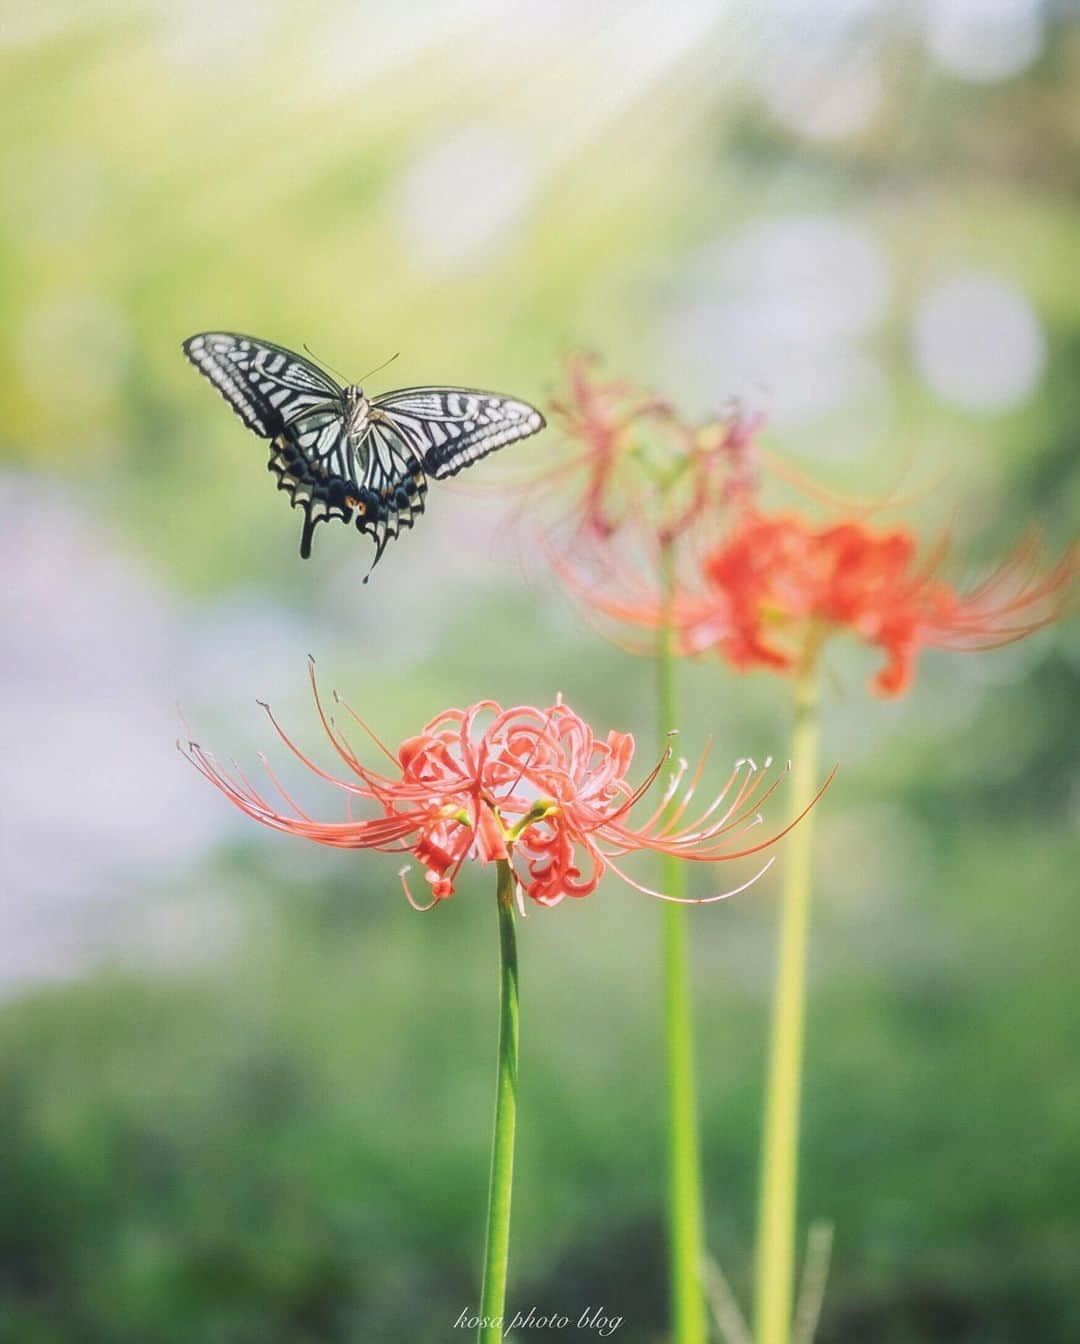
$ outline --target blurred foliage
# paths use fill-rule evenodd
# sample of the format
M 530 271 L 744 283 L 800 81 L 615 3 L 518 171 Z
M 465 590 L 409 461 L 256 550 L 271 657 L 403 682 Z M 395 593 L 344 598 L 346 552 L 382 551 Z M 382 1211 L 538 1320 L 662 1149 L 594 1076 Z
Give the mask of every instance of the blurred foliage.
M 94 5 L 24 18 L 0 53 L 11 116 L 0 126 L 3 454 L 20 469 L 52 479 L 106 519 L 165 583 L 201 596 L 251 589 L 334 630 L 335 674 L 387 739 L 398 740 L 443 706 L 482 696 L 547 703 L 558 688 L 600 728 L 630 726 L 652 741 L 650 669 L 594 642 L 558 595 L 524 585 L 505 554 L 444 598 L 430 594 L 455 497 L 442 493 L 360 596 L 357 539 L 327 527 L 309 567 L 295 561 L 296 522 L 274 496 L 260 450 L 178 357 L 180 339 L 209 325 L 258 331 L 360 371 L 400 348 L 393 384 L 458 379 L 544 399 L 565 349 L 580 345 L 680 400 L 699 385 L 657 337 L 693 248 L 784 211 L 845 211 L 888 247 L 894 293 L 868 344 L 884 370 L 887 412 L 861 406 L 770 430 L 768 443 L 832 484 L 865 496 L 890 487 L 910 460 L 926 531 L 952 520 L 975 565 L 1037 521 L 1059 541 L 1079 512 L 1080 306 L 1074 275 L 1078 43 L 1061 22 L 1040 62 L 1004 85 L 969 86 L 935 73 L 904 24 L 886 25 L 883 106 L 870 125 L 842 143 L 807 139 L 770 117 L 744 78 L 759 55 L 750 25 L 687 42 L 654 71 L 625 38 L 644 16 L 632 7 L 564 20 L 569 34 L 530 58 L 525 18 L 403 24 L 379 8 L 259 13 L 259 6 Z M 477 1288 L 495 1032 L 493 898 L 479 873 L 449 906 L 419 919 L 400 901 L 393 864 L 301 854 L 286 840 L 256 835 L 193 878 L 161 874 L 170 904 L 209 892 L 240 913 L 241 938 L 201 971 L 102 974 L 7 1002 L 0 1017 L 0 1344 L 445 1341 Z M 843 768 L 822 812 L 801 1208 L 838 1226 L 820 1344 L 1066 1342 L 1080 1336 L 1075 957 L 1076 634 L 1061 629 L 984 659 L 927 657 L 915 692 L 901 704 L 870 703 L 860 654 L 837 652 L 824 743 Z M 645 897 L 609 885 L 587 903 L 532 915 L 522 930 L 523 1069 L 512 1301 L 576 1314 L 589 1303 L 625 1317 L 619 1341 L 659 1341 L 664 1327 L 656 912 Z M 710 1243 L 744 1301 L 748 1298 L 761 1076 L 775 888 L 765 881 L 752 897 L 694 913 Z M 952 262 L 1003 270 L 1029 294 L 1045 328 L 1049 363 L 1034 397 L 1006 414 L 976 416 L 941 403 L 922 384 L 908 342 L 916 296 Z M 403 175 L 428 146 L 471 124 L 509 128 L 537 167 L 528 206 L 478 254 L 431 262 L 403 224 Z M 729 754 L 784 752 L 783 686 L 688 666 L 686 743 L 714 734 Z M 433 638 L 405 656 L 387 644 L 428 621 Z M 340 76 L 351 43 L 359 71 Z

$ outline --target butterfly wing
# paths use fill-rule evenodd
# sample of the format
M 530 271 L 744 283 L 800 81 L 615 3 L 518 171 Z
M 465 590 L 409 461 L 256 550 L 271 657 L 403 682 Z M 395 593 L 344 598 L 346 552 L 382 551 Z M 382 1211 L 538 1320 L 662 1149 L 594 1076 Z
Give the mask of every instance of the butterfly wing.
M 340 413 L 318 410 L 290 424 L 272 440 L 269 467 L 294 506 L 304 509 L 305 520 L 300 549 L 302 558 L 309 558 L 314 528 L 321 522 L 336 518 L 348 524 L 355 517 L 356 529 L 372 537 L 376 547 L 372 569 L 381 557 L 388 542 L 413 525 L 424 509 L 428 481 L 412 451 L 388 423 L 373 422 L 356 450 L 349 445 Z
M 249 428 L 262 437 L 271 439 L 294 421 L 316 409 L 340 405 L 341 391 L 336 382 L 316 366 L 287 349 L 248 336 L 224 332 L 208 332 L 193 336 L 183 343 L 184 352 L 197 369 L 210 381 Z
M 545 427 L 545 420 L 538 410 L 523 401 L 483 391 L 437 387 L 421 387 L 395 391 L 372 400 L 374 413 L 392 426 L 402 440 L 415 453 L 426 473 L 438 479 L 451 476 L 496 450 L 538 432 Z
M 354 523 L 375 542 L 375 566 L 389 541 L 414 524 L 424 510 L 428 475 L 444 479 L 503 446 L 538 432 L 546 424 L 540 413 L 528 403 L 486 392 L 454 388 L 426 387 L 399 390 L 373 400 L 367 428 L 358 444 L 346 434 L 343 389 L 318 367 L 283 347 L 235 333 L 211 332 L 195 335 L 184 343 L 185 354 L 254 433 L 271 440 L 269 468 L 294 507 L 303 508 L 305 518 L 300 551 L 308 558 L 315 526 L 332 518 Z
M 301 558 L 309 558 L 314 530 L 318 523 L 336 519 L 349 523 L 357 504 L 358 489 L 347 464 L 350 460 L 341 415 L 335 412 L 320 411 L 304 416 L 285 427 L 271 442 L 269 468 L 277 479 L 278 488 L 286 492 L 292 505 L 304 511 L 304 522 L 300 546 Z
M 354 513 L 348 499 L 356 497 L 350 455 L 345 439 L 339 386 L 319 368 L 283 347 L 235 333 L 213 332 L 197 334 L 184 342 L 184 352 L 198 370 L 206 376 L 249 428 L 262 437 L 271 439 L 269 468 L 293 505 L 305 511 L 300 554 L 308 558 L 315 526 L 334 517 L 348 523 Z
M 362 443 L 357 470 L 361 483 L 357 496 L 357 529 L 373 537 L 376 549 L 372 567 L 377 564 L 388 542 L 413 525 L 424 511 L 427 489 L 427 478 L 417 453 L 391 420 L 373 415 Z

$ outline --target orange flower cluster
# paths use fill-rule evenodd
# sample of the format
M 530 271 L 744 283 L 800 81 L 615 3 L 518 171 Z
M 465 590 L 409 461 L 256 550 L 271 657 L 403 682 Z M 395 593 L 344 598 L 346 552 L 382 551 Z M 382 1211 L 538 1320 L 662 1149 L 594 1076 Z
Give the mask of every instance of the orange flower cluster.
M 623 623 L 655 629 L 670 621 L 678 651 L 688 654 L 716 651 L 737 669 L 763 668 L 786 674 L 799 668 L 831 636 L 843 630 L 886 653 L 886 664 L 873 681 L 876 691 L 891 697 L 910 687 L 917 655 L 923 646 L 970 650 L 994 647 L 1023 637 L 1063 615 L 1077 568 L 1077 547 L 1070 548 L 1054 568 L 1041 570 L 1037 545 L 1028 541 L 976 588 L 963 594 L 937 575 L 944 551 L 921 563 L 915 538 L 905 529 L 874 530 L 861 521 L 848 520 L 817 526 L 792 513 L 769 514 L 746 509 L 721 541 L 705 552 L 693 584 L 678 586 L 666 603 L 655 581 L 623 570 L 613 583 L 611 570 L 600 583 L 566 563 L 560 567 L 565 579 L 592 608 Z

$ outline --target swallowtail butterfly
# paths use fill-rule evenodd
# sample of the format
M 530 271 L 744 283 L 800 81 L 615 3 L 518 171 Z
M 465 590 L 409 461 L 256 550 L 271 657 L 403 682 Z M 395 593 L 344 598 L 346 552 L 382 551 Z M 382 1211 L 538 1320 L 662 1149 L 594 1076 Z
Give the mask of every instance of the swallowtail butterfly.
M 359 385 L 342 386 L 314 364 L 287 349 L 247 336 L 222 331 L 196 334 L 182 344 L 185 354 L 254 433 L 270 441 L 269 468 L 293 505 L 305 511 L 299 554 L 309 557 L 315 526 L 335 518 L 371 536 L 375 544 L 374 568 L 388 543 L 423 514 L 429 477 L 448 478 L 495 450 L 539 432 L 546 424 L 541 414 L 526 402 L 486 392 L 446 387 L 406 388 L 368 399 Z

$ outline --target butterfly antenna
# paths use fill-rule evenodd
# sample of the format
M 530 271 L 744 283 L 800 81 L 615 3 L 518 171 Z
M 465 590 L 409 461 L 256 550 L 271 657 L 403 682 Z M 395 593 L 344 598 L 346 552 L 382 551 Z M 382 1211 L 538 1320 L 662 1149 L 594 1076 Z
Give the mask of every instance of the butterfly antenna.
M 304 343 L 302 348 L 313 359 L 341 379 L 343 383 L 348 383 L 348 378 L 333 366 L 316 354 L 307 343 Z
M 381 364 L 367 373 L 361 378 L 360 382 L 363 383 L 370 377 L 386 368 L 399 357 L 400 352 L 396 352 Z

